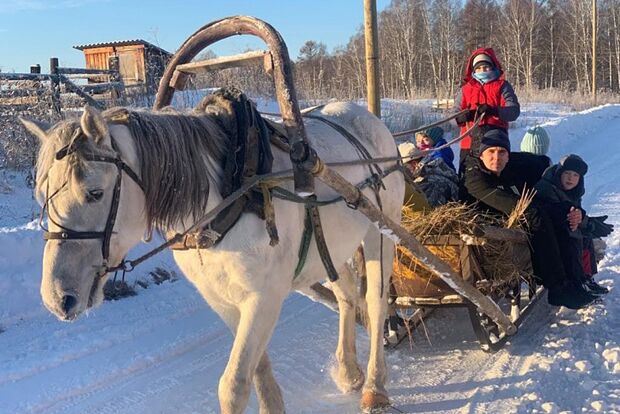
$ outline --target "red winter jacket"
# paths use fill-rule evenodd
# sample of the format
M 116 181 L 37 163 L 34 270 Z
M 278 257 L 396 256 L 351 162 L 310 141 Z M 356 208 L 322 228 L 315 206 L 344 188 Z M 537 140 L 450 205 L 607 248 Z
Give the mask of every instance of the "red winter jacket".
M 520 106 L 511 84 L 504 79 L 504 73 L 500 64 L 492 48 L 479 48 L 470 55 L 465 68 L 465 75 L 460 95 L 455 100 L 455 108 L 459 111 L 466 109 L 477 109 L 478 104 L 486 103 L 490 106 L 498 109 L 498 116 L 487 115 L 480 121 L 479 126 L 492 125 L 508 130 L 508 122 L 516 120 L 520 113 Z M 473 72 L 472 64 L 474 57 L 482 53 L 488 55 L 493 61 L 500 74 L 498 78 L 485 84 L 482 84 L 472 76 Z M 471 149 L 471 137 L 467 136 L 461 142 L 461 149 Z M 463 124 L 459 124 L 462 134 L 473 125 L 473 121 Z

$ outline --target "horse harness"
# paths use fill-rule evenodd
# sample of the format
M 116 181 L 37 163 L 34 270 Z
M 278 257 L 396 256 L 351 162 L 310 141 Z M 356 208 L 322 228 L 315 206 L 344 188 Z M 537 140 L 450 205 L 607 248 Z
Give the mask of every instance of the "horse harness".
M 255 174 L 270 172 L 273 158 L 269 143 L 286 152 L 290 151 L 288 138 L 284 129 L 279 125 L 262 117 L 252 102 L 246 98 L 244 94 L 235 88 L 224 88 L 205 98 L 198 104 L 196 111 L 200 113 L 209 112 L 219 115 L 218 119 L 224 119 L 230 121 L 220 126 L 234 138 L 225 163 L 224 192 L 225 197 Z M 244 212 L 252 212 L 265 220 L 271 247 L 279 242 L 275 219 L 272 197 L 305 204 L 306 213 L 303 234 L 298 253 L 298 263 L 295 270 L 295 278 L 299 275 L 304 265 L 312 236 L 314 237 L 320 257 L 331 281 L 337 280 L 338 275 L 332 261 L 322 228 L 318 206 L 342 201 L 342 196 L 328 201 L 318 201 L 314 195 L 308 198 L 298 197 L 282 187 L 261 185 L 233 202 L 198 232 L 187 233 L 169 247 L 174 250 L 204 249 L 216 246 L 236 223 Z M 323 122 L 338 132 L 354 147 L 360 159 L 372 161 L 372 156 L 356 137 L 340 125 L 328 119 L 306 112 L 302 116 Z M 369 186 L 374 190 L 378 205 L 382 208 L 379 193 L 384 175 L 377 163 L 368 163 L 372 178 L 362 183 L 363 187 Z
M 109 272 L 119 271 L 130 272 L 139 264 L 166 248 L 175 250 L 202 249 L 212 247 L 221 241 L 226 232 L 233 226 L 244 211 L 247 200 L 239 203 L 241 196 L 231 192 L 230 197 L 237 198 L 213 217 L 208 222 L 199 232 L 190 232 L 194 226 L 183 233 L 177 233 L 163 244 L 135 260 L 129 261 L 123 260 L 118 266 L 108 267 L 111 240 L 119 206 L 123 171 L 146 193 L 144 185 L 139 176 L 121 159 L 117 144 L 111 135 L 111 144 L 116 156 L 91 153 L 80 154 L 85 161 L 110 163 L 117 167 L 117 172 L 110 209 L 103 231 L 77 231 L 58 224 L 48 213 L 48 219 L 63 231 L 52 232 L 45 228 L 42 222 L 45 210 L 49 208 L 51 200 L 62 187 L 49 196 L 49 180 L 47 184 L 46 199 L 41 211 L 39 223 L 44 232 L 44 240 L 101 240 L 103 261 L 101 269 L 95 277 L 99 279 Z M 295 278 L 299 275 L 304 265 L 313 234 L 320 257 L 331 281 L 338 280 L 338 275 L 331 259 L 322 228 L 318 207 L 342 201 L 344 197 L 338 196 L 329 200 L 320 201 L 313 196 L 307 198 L 301 197 L 279 186 L 272 186 L 268 189 L 257 180 L 254 185 L 248 186 L 255 194 L 257 185 L 261 187 L 260 195 L 264 204 L 263 212 L 272 246 L 278 243 L 278 239 L 271 197 L 304 204 L 306 211 L 303 234 L 298 253 L 298 263 L 295 270 Z M 398 162 L 392 167 L 383 171 L 373 160 L 370 154 L 354 135 L 341 126 L 325 118 L 315 115 L 304 114 L 305 117 L 319 120 L 334 128 L 352 144 L 360 156 L 359 163 L 369 165 L 371 176 L 357 185 L 359 190 L 369 187 L 373 189 L 379 206 L 381 208 L 380 190 L 383 186 L 382 179 L 393 172 L 403 170 L 402 163 Z M 260 118 L 265 123 L 261 132 L 269 129 L 269 141 L 281 150 L 287 150 L 288 140 L 284 131 L 279 124 Z M 70 143 L 56 152 L 55 159 L 59 161 L 78 150 L 80 141 L 86 138 L 82 130 L 77 129 Z M 346 204 L 353 209 L 357 206 Z
M 137 173 L 120 158 L 120 153 L 113 137 L 111 136 L 111 145 L 116 154 L 115 156 L 91 153 L 85 153 L 80 156 L 87 161 L 100 162 L 114 164 L 117 168 L 117 176 L 115 182 L 110 209 L 107 218 L 105 226 L 103 231 L 78 231 L 65 227 L 54 221 L 48 212 L 48 219 L 63 231 L 52 232 L 43 226 L 42 222 L 46 207 L 49 211 L 49 206 L 52 199 L 64 185 L 59 188 L 51 197 L 49 194 L 49 178 L 47 183 L 46 200 L 42 208 L 39 221 L 40 226 L 44 232 L 44 240 L 79 240 L 98 239 L 102 240 L 102 255 L 103 259 L 102 268 L 102 272 L 97 274 L 99 278 L 108 272 L 118 270 L 118 268 L 112 268 L 108 267 L 108 262 L 110 251 L 110 244 L 117 215 L 120 201 L 120 195 L 123 171 L 140 187 L 144 193 L 145 187 Z M 87 138 L 80 129 L 77 129 L 71 142 L 59 150 L 55 155 L 55 159 L 59 161 L 78 150 L 80 140 Z M 132 269 L 123 269 L 127 271 Z
M 325 201 L 318 201 L 315 195 L 307 198 L 300 197 L 280 187 L 273 187 L 272 196 L 285 200 L 305 204 L 306 216 L 304 222 L 304 230 L 298 253 L 298 263 L 293 276 L 297 277 L 303 269 L 309 248 L 312 236 L 314 236 L 318 252 L 322 262 L 327 272 L 328 277 L 332 282 L 338 280 L 338 274 L 333 264 L 322 228 L 318 207 L 344 200 L 341 196 Z M 402 169 L 402 163 L 398 162 L 395 166 L 384 171 L 379 166 L 368 151 L 358 139 L 344 127 L 326 118 L 316 115 L 311 115 L 312 110 L 301 114 L 305 118 L 314 119 L 324 123 L 334 129 L 341 135 L 354 147 L 361 161 L 365 161 L 371 173 L 370 177 L 357 185 L 359 191 L 369 186 L 373 191 L 378 205 L 381 210 L 380 188 L 385 188 L 382 179 L 393 172 Z M 266 120 L 268 128 L 271 132 L 271 142 L 277 147 L 288 153 L 288 138 L 284 129 L 277 123 Z M 383 262 L 383 238 L 381 238 L 381 262 Z M 356 206 L 347 204 L 351 209 L 356 209 Z M 381 266 L 382 277 L 383 279 L 383 266 Z

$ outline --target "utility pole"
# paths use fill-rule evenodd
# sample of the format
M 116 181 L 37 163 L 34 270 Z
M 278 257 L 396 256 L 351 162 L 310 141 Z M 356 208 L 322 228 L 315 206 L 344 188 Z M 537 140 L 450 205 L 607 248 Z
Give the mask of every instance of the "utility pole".
M 364 0 L 364 16 L 365 38 L 366 76 L 367 74 L 367 88 L 368 110 L 381 119 L 379 75 L 379 52 L 377 22 L 377 17 L 376 0 Z
M 596 51 L 597 29 L 597 0 L 592 0 L 592 94 L 593 104 L 596 105 L 597 99 L 597 88 L 596 79 L 597 81 L 596 72 L 597 63 L 596 56 L 597 56 Z

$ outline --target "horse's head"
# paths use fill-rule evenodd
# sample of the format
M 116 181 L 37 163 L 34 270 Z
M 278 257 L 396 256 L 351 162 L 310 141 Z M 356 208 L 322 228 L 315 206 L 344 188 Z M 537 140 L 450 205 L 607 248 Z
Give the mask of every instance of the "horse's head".
M 140 187 L 140 180 L 135 172 L 139 172 L 135 149 L 128 128 L 118 125 L 108 125 L 100 112 L 87 106 L 80 121 L 62 121 L 50 127 L 26 119 L 21 120 L 26 129 L 42 141 L 37 163 L 36 192 L 37 200 L 48 213 L 48 228 L 45 234 L 47 241 L 44 252 L 41 294 L 45 306 L 61 320 L 73 320 L 88 308 L 103 302 L 103 285 L 107 277 L 105 269 L 118 265 L 131 247 L 138 243 L 146 227 L 144 215 L 144 195 Z

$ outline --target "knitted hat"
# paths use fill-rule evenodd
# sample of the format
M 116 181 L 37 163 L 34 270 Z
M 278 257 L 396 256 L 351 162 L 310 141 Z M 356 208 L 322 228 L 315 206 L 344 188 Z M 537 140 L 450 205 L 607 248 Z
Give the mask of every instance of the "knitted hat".
M 550 143 L 550 139 L 546 131 L 543 127 L 539 126 L 535 126 L 535 127 L 528 129 L 523 138 L 521 142 L 520 148 L 522 152 L 527 152 L 538 155 L 546 155 L 549 149 Z
M 432 142 L 433 145 L 437 143 L 440 139 L 442 139 L 444 134 L 444 130 L 440 127 L 431 127 L 423 132 Z
M 494 67 L 495 66 L 492 59 L 487 55 L 483 53 L 482 53 L 475 56 L 472 63 L 472 66 L 474 70 L 479 66 L 483 64 L 487 64 L 492 67 Z
M 403 156 L 402 162 L 405 163 L 409 162 L 413 160 L 422 158 L 422 155 L 416 155 L 419 151 L 413 143 L 409 142 L 405 142 L 398 145 L 398 150 L 402 158 Z
M 573 154 L 569 154 L 561 159 L 559 164 L 561 165 L 560 172 L 569 171 L 573 171 L 577 173 L 582 177 L 586 174 L 588 170 L 588 166 L 586 162 L 582 158 L 577 155 Z
M 510 142 L 507 134 L 504 130 L 500 129 L 490 129 L 484 133 L 481 139 L 478 153 L 482 154 L 486 149 L 494 147 L 500 147 L 505 149 L 510 153 Z

